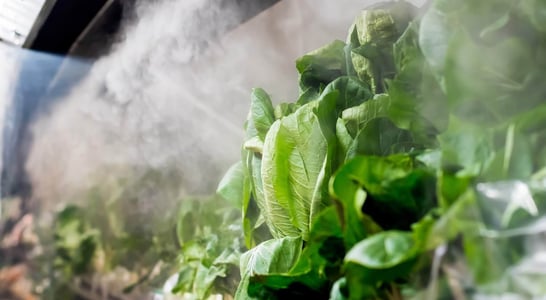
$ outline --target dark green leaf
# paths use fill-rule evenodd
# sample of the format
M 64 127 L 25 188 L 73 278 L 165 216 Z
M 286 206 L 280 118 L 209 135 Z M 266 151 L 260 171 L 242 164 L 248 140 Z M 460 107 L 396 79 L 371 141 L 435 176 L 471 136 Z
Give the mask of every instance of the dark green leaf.
M 340 76 L 344 75 L 343 71 L 345 63 L 345 53 L 344 51 L 345 43 L 341 41 L 334 41 L 334 42 L 307 54 L 297 60 L 296 65 L 297 69 L 300 74 L 300 89 L 308 94 L 312 91 L 317 94 L 321 93 L 322 89 L 332 81 Z
M 300 256 L 303 244 L 301 238 L 285 237 L 286 238 L 270 240 L 263 243 L 248 251 L 241 256 L 241 263 L 240 267 L 243 280 L 241 282 L 234 299 L 254 299 L 249 293 L 253 294 L 259 294 L 251 284 L 251 278 L 259 275 L 280 274 L 288 272 L 294 265 Z
M 322 94 L 328 94 L 334 91 L 339 91 L 339 97 L 336 106 L 337 111 L 341 113 L 345 109 L 351 107 L 356 106 L 372 98 L 372 94 L 368 85 L 365 83 L 354 77 L 343 76 L 338 78 L 327 85 Z
M 393 45 L 400 36 L 405 30 L 413 16 L 414 11 L 414 7 L 410 4 L 406 2 L 396 2 L 383 5 L 377 8 L 363 11 L 356 20 L 354 25 L 358 39 L 359 47 L 354 47 L 351 51 L 351 56 L 352 64 L 359 78 L 370 85 L 373 92 L 377 94 L 385 91 L 385 79 L 392 78 L 395 72 L 392 49 Z
M 351 155 L 348 156 L 349 159 L 357 155 L 366 155 L 385 156 L 398 153 L 408 153 L 416 150 L 420 150 L 421 147 L 415 143 L 410 132 L 396 127 L 388 118 L 376 118 L 365 123 L 356 136 L 348 151 Z

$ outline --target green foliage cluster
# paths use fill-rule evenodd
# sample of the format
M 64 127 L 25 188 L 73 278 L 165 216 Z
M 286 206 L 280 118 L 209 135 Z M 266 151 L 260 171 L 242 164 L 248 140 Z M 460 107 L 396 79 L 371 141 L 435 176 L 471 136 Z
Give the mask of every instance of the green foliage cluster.
M 219 194 L 242 209 L 242 222 L 246 252 L 240 256 L 241 280 L 234 299 L 278 299 L 306 296 L 316 299 L 424 299 L 448 299 L 464 294 L 480 292 L 489 293 L 517 292 L 527 296 L 544 295 L 539 283 L 524 287 L 507 279 L 509 267 L 521 263 L 528 253 L 516 243 L 523 237 L 506 233 L 539 220 L 543 213 L 543 191 L 532 183 L 544 177 L 546 129 L 546 72 L 546 4 L 532 0 L 458 1 L 437 0 L 421 11 L 403 0 L 382 4 L 361 12 L 351 28 L 346 42 L 335 41 L 298 59 L 300 95 L 297 101 L 275 105 L 263 89 L 255 89 L 252 94 L 241 161 L 232 167 L 220 184 Z M 463 257 L 471 288 L 462 283 L 457 290 L 446 288 L 449 280 L 435 278 L 434 251 L 448 244 Z M 505 180 L 506 187 L 483 183 Z M 503 187 L 509 195 L 501 196 Z
M 170 173 L 152 170 L 134 174 L 113 172 L 108 176 L 103 176 L 99 182 L 77 196 L 77 200 L 67 205 L 55 215 L 51 228 L 39 228 L 42 245 L 41 253 L 37 258 L 38 264 L 36 277 L 37 281 L 46 281 L 44 290 L 41 296 L 46 299 L 72 298 L 80 292 L 82 282 L 89 285 L 103 287 L 102 277 L 126 275 L 113 283 L 117 286 L 106 286 L 102 293 L 114 293 L 134 295 L 162 283 L 172 268 L 165 263 L 176 260 L 178 249 L 174 224 L 177 220 L 177 202 L 180 196 L 177 178 Z

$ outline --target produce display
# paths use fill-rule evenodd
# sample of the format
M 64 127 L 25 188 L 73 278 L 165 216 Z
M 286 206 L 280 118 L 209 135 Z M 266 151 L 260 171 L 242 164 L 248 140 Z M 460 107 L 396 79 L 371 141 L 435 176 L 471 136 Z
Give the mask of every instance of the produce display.
M 546 3 L 532 0 L 458 1 L 436 0 L 421 10 L 402 0 L 381 4 L 364 11 L 356 18 L 346 41 L 335 41 L 300 58 L 296 62 L 301 93 L 296 101 L 275 106 L 264 89 L 256 89 L 252 92 L 249 115 L 244 127 L 246 136 L 242 149 L 242 159 L 229 170 L 219 186 L 218 194 L 241 209 L 244 245 L 241 249 L 238 274 L 218 272 L 218 260 L 225 262 L 224 254 L 201 263 L 206 280 L 241 275 L 234 299 L 290 299 L 300 296 L 316 299 L 497 299 L 501 296 L 523 299 L 546 295 L 546 274 L 542 257 L 546 248 L 544 237 L 545 192 L 546 92 Z M 178 289 L 185 286 L 185 272 L 181 272 Z
M 345 42 L 336 40 L 297 59 L 300 94 L 296 101 L 277 104 L 263 88 L 252 90 L 240 160 L 225 173 L 214 196 L 189 198 L 181 196 L 171 175 L 151 173 L 145 178 L 99 184 L 87 193 L 95 207 L 68 206 L 56 215 L 53 240 L 42 256 L 48 262 L 49 289 L 42 293 L 56 299 L 97 291 L 114 299 L 136 299 L 149 292 L 143 286 L 154 288 L 155 299 L 308 299 L 539 299 L 546 296 L 546 54 L 546 2 L 537 0 L 434 0 L 419 8 L 405 1 L 384 2 L 357 13 Z M 129 206 L 142 205 L 145 213 L 155 190 L 165 192 L 157 198 L 178 202 L 176 210 L 118 218 Z M 90 274 L 100 273 L 119 280 L 114 294 L 98 289 Z M 159 178 L 171 178 L 168 188 L 161 186 Z

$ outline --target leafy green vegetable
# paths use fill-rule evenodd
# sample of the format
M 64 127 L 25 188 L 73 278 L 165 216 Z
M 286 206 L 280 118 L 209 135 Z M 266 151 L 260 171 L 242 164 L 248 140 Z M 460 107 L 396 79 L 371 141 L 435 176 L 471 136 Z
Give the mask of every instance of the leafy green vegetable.
M 325 204 L 323 197 L 325 193 L 325 174 L 330 154 L 328 150 L 328 140 L 322 130 L 318 115 L 320 104 L 328 105 L 333 108 L 335 101 L 338 97 L 338 93 L 330 93 L 323 96 L 319 101 L 306 104 L 290 115 L 275 122 L 268 133 L 265 141 L 261 173 L 264 186 L 264 203 L 260 205 L 266 221 L 274 237 L 293 236 L 301 236 L 306 240 L 311 220 L 314 216 Z M 328 109 L 332 114 L 335 110 Z
M 351 51 L 351 60 L 358 77 L 365 82 L 369 82 L 374 93 L 379 94 L 386 90 L 385 79 L 392 78 L 395 74 L 395 67 L 392 53 L 394 44 L 405 30 L 413 15 L 415 7 L 406 2 L 400 1 L 383 7 L 379 6 L 374 9 L 365 10 L 355 19 L 354 31 L 357 39 L 350 37 L 351 44 L 353 48 Z
M 339 97 L 336 102 L 336 111 L 342 111 L 349 107 L 355 106 L 362 103 L 367 100 L 371 99 L 373 96 L 368 85 L 365 82 L 361 81 L 354 77 L 347 76 L 343 76 L 336 79 L 326 86 L 323 92 L 324 96 L 336 91 L 339 93 Z
M 335 41 L 330 44 L 309 53 L 297 60 L 296 67 L 300 75 L 300 88 L 302 94 L 297 104 L 303 105 L 319 95 L 326 85 L 327 85 L 335 79 L 343 75 L 343 69 L 345 65 L 345 54 L 344 50 L 345 44 L 341 41 Z
M 252 276 L 280 273 L 288 272 L 292 267 L 299 257 L 302 249 L 302 242 L 301 238 L 286 237 L 281 239 L 276 239 L 267 241 L 259 245 L 242 255 L 240 263 L 242 282 L 235 295 L 235 299 L 267 299 L 263 291 L 249 290 L 249 283 Z
M 277 298 L 281 295 L 286 296 L 307 295 L 321 298 L 326 293 L 327 281 L 340 277 L 339 269 L 342 263 L 342 258 L 337 253 L 344 252 L 344 248 L 342 240 L 342 231 L 338 222 L 337 212 L 333 206 L 331 206 L 322 212 L 315 218 L 308 242 L 309 246 L 305 247 L 302 251 L 298 259 L 288 271 L 284 272 L 274 272 L 250 276 L 246 288 L 260 294 L 260 299 L 267 297 Z
M 253 91 L 242 162 L 227 173 L 219 193 L 228 199 L 242 199 L 247 253 L 243 255 L 242 279 L 236 299 L 277 299 L 310 295 L 315 298 L 354 299 L 450 298 L 473 293 L 495 294 L 494 290 L 515 291 L 536 297 L 541 289 L 527 289 L 514 282 L 513 268 L 521 268 L 526 259 L 525 249 L 509 245 L 527 239 L 520 231 L 541 216 L 540 202 L 530 196 L 529 187 L 515 184 L 544 178 L 546 159 L 546 112 L 544 79 L 546 74 L 545 4 L 534 0 L 512 1 L 435 0 L 418 12 L 413 5 L 400 1 L 375 5 L 358 15 L 345 42 L 335 41 L 298 59 L 300 95 L 294 103 L 280 103 L 274 110 L 268 95 L 261 90 Z M 252 232 L 262 221 L 274 237 L 260 245 Z M 484 192 L 484 181 L 511 180 L 507 192 L 500 183 Z M 465 282 L 457 282 L 453 269 L 471 274 Z M 505 193 L 510 201 L 492 198 Z M 494 273 L 486 266 L 495 264 Z M 285 255 L 283 263 L 275 261 Z
M 205 199 L 185 200 L 181 207 L 177 227 L 177 233 L 181 250 L 179 256 L 179 269 L 177 282 L 172 293 L 191 293 L 199 299 L 205 299 L 214 292 L 228 293 L 233 294 L 236 288 L 234 284 L 239 278 L 237 270 L 242 249 L 241 228 L 235 224 L 239 216 L 234 209 L 215 198 Z

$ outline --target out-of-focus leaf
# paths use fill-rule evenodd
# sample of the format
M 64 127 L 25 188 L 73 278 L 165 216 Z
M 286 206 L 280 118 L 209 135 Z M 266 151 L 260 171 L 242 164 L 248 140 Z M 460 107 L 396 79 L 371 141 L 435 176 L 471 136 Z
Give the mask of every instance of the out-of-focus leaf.
M 472 42 L 469 37 L 462 33 L 453 37 L 449 47 L 445 70 L 445 82 L 450 108 L 454 114 L 463 120 L 492 126 L 503 122 L 519 113 L 533 109 L 542 103 L 542 97 L 544 90 L 537 80 L 542 72 L 542 66 L 537 66 L 533 58 L 535 54 L 533 48 L 526 45 L 518 38 L 512 37 L 490 47 L 479 46 Z M 514 99 L 522 99 L 515 102 Z
M 441 74 L 438 74 L 426 59 L 419 44 L 419 23 L 416 21 L 411 24 L 400 38 L 394 45 L 394 58 L 398 73 L 394 79 L 388 82 L 388 90 L 391 103 L 390 116 L 391 120 L 401 128 L 410 130 L 416 139 L 430 146 L 434 146 L 434 137 L 437 132 L 442 131 L 447 127 L 448 115 L 447 99 L 443 90 Z
M 346 300 L 348 299 L 347 295 L 348 293 L 346 285 L 347 285 L 345 277 L 342 277 L 334 283 L 330 293 L 330 300 Z
M 543 33 L 546 32 L 546 7 L 545 3 L 539 0 L 527 0 L 525 1 L 521 1 L 521 6 L 523 11 L 529 19 L 534 26 Z
M 366 231 L 375 228 L 372 224 L 376 223 L 387 229 L 403 229 L 408 230 L 411 224 L 417 221 L 436 205 L 435 180 L 434 175 L 426 169 L 414 169 L 413 159 L 405 155 L 395 155 L 385 157 L 363 156 L 357 157 L 341 168 L 331 182 L 330 189 L 335 198 L 339 200 L 342 206 L 345 220 L 345 233 L 346 243 L 350 246 L 366 237 Z M 369 216 L 374 222 L 365 221 L 365 216 Z
M 242 207 L 244 201 L 245 195 L 245 175 L 244 168 L 242 162 L 238 162 L 230 167 L 220 182 L 217 189 L 217 194 L 218 194 L 228 201 L 235 207 Z
M 240 214 L 236 213 L 237 209 L 231 208 L 218 198 L 213 197 L 205 199 L 186 200 L 182 206 L 179 222 L 177 227 L 181 248 L 178 262 L 180 269 L 177 283 L 172 293 L 192 293 L 199 299 L 205 299 L 214 292 L 234 292 L 236 286 L 228 284 L 221 286 L 217 283 L 228 277 L 233 278 L 238 277 L 237 269 L 243 247 L 242 226 L 237 226 Z
M 85 218 L 82 210 L 76 206 L 67 206 L 60 212 L 57 215 L 54 233 L 54 243 L 56 254 L 59 259 L 56 267 L 67 273 L 66 276 L 77 276 L 89 271 L 91 267 L 94 257 L 99 246 L 99 232 L 91 226 Z
M 467 124 L 452 117 L 448 130 L 439 136 L 440 144 L 442 151 L 442 160 L 444 165 L 451 166 L 459 166 L 465 174 L 476 176 L 489 167 L 493 159 L 494 149 L 491 131 L 487 130 L 479 130 L 475 127 Z

